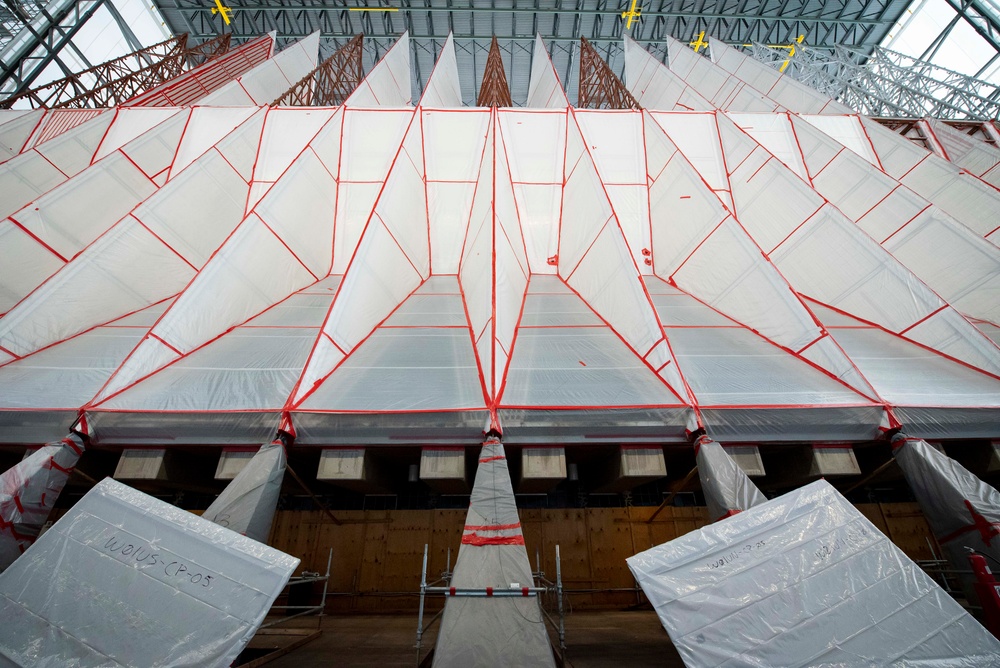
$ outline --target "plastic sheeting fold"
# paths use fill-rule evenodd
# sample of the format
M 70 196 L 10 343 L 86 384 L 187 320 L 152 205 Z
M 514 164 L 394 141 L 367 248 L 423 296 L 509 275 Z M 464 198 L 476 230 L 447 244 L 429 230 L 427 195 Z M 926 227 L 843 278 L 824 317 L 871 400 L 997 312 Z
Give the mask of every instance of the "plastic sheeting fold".
M 725 451 L 721 445 L 709 439 L 702 438 L 696 457 L 699 478 L 711 519 L 718 520 L 766 502 L 766 498 L 752 482 L 739 466 Z
M 84 449 L 83 439 L 74 433 L 60 441 L 50 443 L 37 450 L 0 476 L 0 573 L 8 567 L 34 542 Z
M 201 516 L 206 519 L 262 543 L 267 542 L 278 500 L 286 465 L 286 458 L 283 444 L 279 440 L 263 446 L 230 483 Z

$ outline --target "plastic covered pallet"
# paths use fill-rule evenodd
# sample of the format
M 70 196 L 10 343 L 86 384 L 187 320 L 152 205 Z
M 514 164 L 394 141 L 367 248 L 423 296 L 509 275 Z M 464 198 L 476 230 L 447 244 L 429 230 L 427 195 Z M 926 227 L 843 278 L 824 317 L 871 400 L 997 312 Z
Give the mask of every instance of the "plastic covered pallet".
M 263 446 L 227 486 L 201 517 L 260 542 L 267 542 L 278 500 L 286 465 L 284 447 L 280 440 Z
M 1000 665 L 1000 643 L 829 484 L 819 481 L 627 559 L 629 565 L 688 666 L 884 666 L 967 667 Z
M 39 668 L 107 666 L 111 665 L 228 667 L 253 635 L 300 560 L 291 557 L 107 478 L 96 486 L 0 576 L 0 664 Z
M 717 520 L 745 510 L 767 501 L 765 497 L 738 465 L 725 451 L 721 445 L 703 436 L 699 443 L 697 458 L 698 474 L 709 511 L 710 518 Z
M 517 589 L 533 586 L 532 575 L 511 484 L 503 446 L 499 442 L 491 441 L 483 444 L 461 546 L 456 562 L 451 586 L 460 589 Z M 447 600 L 432 663 L 435 668 L 530 666 L 538 667 L 555 665 L 538 599 L 534 597 L 452 597 Z
M 10 566 L 35 540 L 84 449 L 83 440 L 75 433 L 62 440 L 48 444 L 37 450 L 0 476 L 0 572 Z

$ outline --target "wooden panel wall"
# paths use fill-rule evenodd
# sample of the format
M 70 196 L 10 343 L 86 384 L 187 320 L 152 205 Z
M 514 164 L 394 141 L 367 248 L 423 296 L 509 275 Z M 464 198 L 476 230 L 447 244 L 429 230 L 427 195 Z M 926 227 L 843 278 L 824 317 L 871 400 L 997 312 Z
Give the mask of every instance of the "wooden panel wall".
M 386 612 L 415 610 L 424 545 L 429 544 L 428 580 L 433 582 L 447 566 L 450 546 L 452 566 L 458 551 L 466 510 L 405 510 L 401 511 L 337 511 L 341 525 L 335 525 L 320 511 L 278 511 L 269 544 L 302 559 L 304 570 L 325 572 L 329 549 L 334 549 L 330 591 L 338 593 L 327 601 L 330 611 Z M 637 603 L 633 577 L 625 564 L 625 558 L 707 524 L 707 508 L 665 508 L 652 523 L 646 522 L 655 509 L 648 507 L 626 508 L 556 509 L 524 509 L 520 513 L 527 548 L 533 569 L 539 554 L 542 569 L 550 579 L 555 580 L 555 545 L 560 545 L 564 586 L 571 591 L 569 601 L 573 608 L 622 608 Z M 927 540 L 932 535 L 916 503 L 860 504 L 857 508 L 914 560 L 932 558 Z M 440 606 L 440 599 L 434 599 L 431 609 Z

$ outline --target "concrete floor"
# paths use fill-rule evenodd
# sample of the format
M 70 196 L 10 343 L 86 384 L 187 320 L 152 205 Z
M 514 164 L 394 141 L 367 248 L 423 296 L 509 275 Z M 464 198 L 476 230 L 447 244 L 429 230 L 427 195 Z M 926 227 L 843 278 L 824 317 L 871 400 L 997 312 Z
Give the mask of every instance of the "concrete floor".
M 567 650 L 567 665 L 576 668 L 636 668 L 649 667 L 683 668 L 683 663 L 652 610 L 625 611 L 575 612 L 566 616 Z M 316 668 L 328 666 L 386 668 L 416 665 L 415 635 L 416 615 L 351 615 L 347 616 L 328 616 L 323 619 L 323 635 L 318 639 L 267 665 L 271 668 Z M 423 657 L 433 645 L 438 627 L 437 623 L 424 638 Z

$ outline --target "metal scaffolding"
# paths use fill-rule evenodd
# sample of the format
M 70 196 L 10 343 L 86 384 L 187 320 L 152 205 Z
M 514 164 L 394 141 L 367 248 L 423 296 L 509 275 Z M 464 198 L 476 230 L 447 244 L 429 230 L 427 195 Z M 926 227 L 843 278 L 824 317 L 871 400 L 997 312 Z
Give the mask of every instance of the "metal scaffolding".
M 358 34 L 342 47 L 294 85 L 273 103 L 272 106 L 336 106 L 342 104 L 359 85 L 364 76 L 362 64 L 363 48 L 363 34 Z
M 115 106 L 151 88 L 180 74 L 187 69 L 196 67 L 227 52 L 231 35 L 225 34 L 192 47 L 187 46 L 187 34 L 182 35 L 122 56 L 36 88 L 19 93 L 0 102 L 0 108 L 11 108 L 21 101 L 33 108 L 98 108 Z
M 753 54 L 755 58 L 778 69 L 787 61 L 785 74 L 826 94 L 863 114 L 880 117 L 913 118 L 929 117 L 947 119 L 991 120 L 1000 117 L 1000 86 L 938 67 L 931 62 L 914 58 L 877 46 L 870 55 L 853 48 L 837 46 L 830 50 L 799 46 L 790 60 L 788 51 L 754 43 Z
M 583 108 L 608 109 L 641 109 L 639 104 L 586 38 L 581 38 L 579 85 L 579 98 L 578 107 Z
M 480 89 L 477 99 L 476 106 L 485 107 L 509 107 L 513 105 L 497 39 L 494 36 L 492 40 L 483 75 Z

